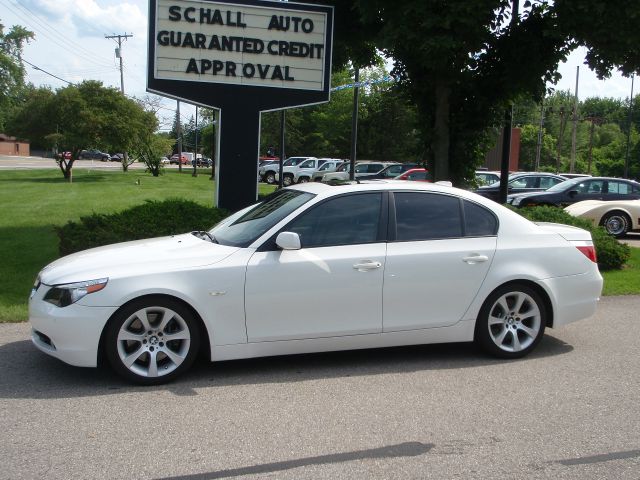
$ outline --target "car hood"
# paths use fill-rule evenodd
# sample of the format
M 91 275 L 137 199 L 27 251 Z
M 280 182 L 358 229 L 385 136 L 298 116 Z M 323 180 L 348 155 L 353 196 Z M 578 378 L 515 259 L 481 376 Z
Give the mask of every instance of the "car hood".
M 40 273 L 40 281 L 45 284 L 52 285 L 77 282 L 109 277 L 114 278 L 127 276 L 140 273 L 151 274 L 214 264 L 236 252 L 239 248 L 220 245 L 203 240 L 189 233 L 175 236 L 146 239 L 104 246 L 83 251 L 59 259 L 46 266 Z
M 508 195 L 508 198 L 512 199 L 515 198 L 524 198 L 535 197 L 543 195 L 549 195 L 554 193 L 552 192 L 547 192 L 540 190 L 542 191 L 529 192 L 517 193 Z

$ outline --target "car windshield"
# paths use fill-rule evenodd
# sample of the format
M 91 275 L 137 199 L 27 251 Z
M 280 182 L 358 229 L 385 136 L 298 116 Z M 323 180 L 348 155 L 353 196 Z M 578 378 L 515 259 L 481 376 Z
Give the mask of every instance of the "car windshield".
M 559 183 L 553 186 L 546 190 L 548 192 L 561 192 L 569 190 L 579 183 L 584 181 L 584 178 L 577 178 L 575 179 L 570 179 Z
M 242 210 L 221 221 L 209 231 L 217 243 L 231 246 L 246 247 L 283 219 L 302 205 L 312 199 L 315 195 L 294 190 L 278 190 L 257 204 Z

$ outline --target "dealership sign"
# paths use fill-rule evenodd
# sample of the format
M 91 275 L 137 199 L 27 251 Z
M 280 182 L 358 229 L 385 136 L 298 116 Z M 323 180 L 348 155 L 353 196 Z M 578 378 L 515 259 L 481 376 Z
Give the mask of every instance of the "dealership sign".
M 150 15 L 153 21 L 150 31 L 148 84 L 149 90 L 208 106 L 224 107 L 227 100 L 226 95 L 236 93 L 257 98 L 260 110 L 273 109 L 328 101 L 330 82 L 331 48 L 333 13 L 331 7 L 271 1 L 197 1 L 156 0 L 151 2 Z
M 218 206 L 233 211 L 254 203 L 257 197 L 257 161 L 259 154 L 260 112 L 329 101 L 333 21 L 333 8 L 329 6 L 262 0 L 211 1 L 205 0 L 150 0 L 147 87 L 148 91 L 220 110 L 216 158 L 216 197 Z

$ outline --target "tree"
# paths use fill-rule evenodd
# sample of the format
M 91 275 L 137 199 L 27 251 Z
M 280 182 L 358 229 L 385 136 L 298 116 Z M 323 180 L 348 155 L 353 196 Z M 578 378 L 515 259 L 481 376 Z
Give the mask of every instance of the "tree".
M 417 106 L 426 146 L 426 151 L 436 179 L 460 180 L 469 176 L 480 159 L 489 128 L 503 123 L 504 112 L 514 100 L 523 95 L 539 99 L 544 95 L 545 82 L 558 79 L 557 66 L 577 46 L 587 46 L 589 64 L 601 76 L 606 76 L 616 66 L 620 66 L 627 75 L 640 68 L 640 46 L 635 20 L 640 14 L 640 4 L 630 0 L 619 1 L 615 8 L 595 0 L 576 2 L 569 0 L 523 0 L 521 12 L 519 0 L 460 0 L 449 2 L 426 2 L 419 0 L 399 0 L 393 3 L 382 0 L 358 1 L 335 3 L 342 11 L 351 9 L 351 18 L 365 26 L 353 41 L 353 47 L 365 47 L 371 41 L 390 58 L 395 59 L 395 73 L 401 77 L 403 86 Z M 337 45 L 348 42 L 349 26 L 336 22 Z
M 4 131 L 5 126 L 6 116 L 11 109 L 15 106 L 21 91 L 25 85 L 24 79 L 25 71 L 21 57 L 24 44 L 35 38 L 33 33 L 20 26 L 13 26 L 8 33 L 4 34 L 4 25 L 0 24 L 0 132 Z
M 138 141 L 132 146 L 132 153 L 145 163 L 149 171 L 154 177 L 158 177 L 162 172 L 163 167 L 161 163 L 161 159 L 165 154 L 171 150 L 174 140 L 167 134 L 148 132 L 138 137 Z
M 157 128 L 157 120 L 153 112 L 147 112 L 136 101 L 126 98 L 115 88 L 106 88 L 98 81 L 86 81 L 80 84 L 64 87 L 55 92 L 45 89 L 35 89 L 29 92 L 25 102 L 16 111 L 8 123 L 10 133 L 25 137 L 30 137 L 60 151 L 71 151 L 71 159 L 57 156 L 57 163 L 66 179 L 71 180 L 73 164 L 82 149 L 93 147 L 109 151 L 128 151 L 139 142 L 139 138 L 149 136 Z

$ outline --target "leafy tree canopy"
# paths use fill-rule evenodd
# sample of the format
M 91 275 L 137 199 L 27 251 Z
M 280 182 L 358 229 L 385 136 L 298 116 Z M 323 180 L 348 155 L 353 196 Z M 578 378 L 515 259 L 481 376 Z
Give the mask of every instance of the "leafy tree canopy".
M 25 72 L 21 57 L 24 44 L 35 38 L 33 33 L 20 26 L 13 26 L 9 32 L 4 33 L 4 27 L 0 22 L 0 132 L 4 130 L 6 117 L 7 112 L 12 108 L 16 101 L 20 91 L 25 85 L 24 78 Z

